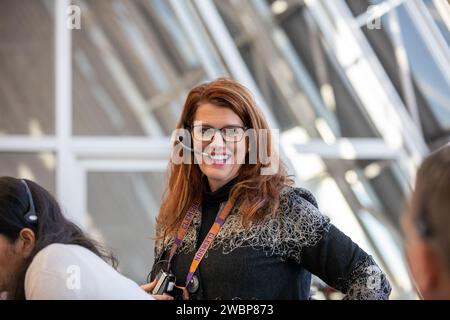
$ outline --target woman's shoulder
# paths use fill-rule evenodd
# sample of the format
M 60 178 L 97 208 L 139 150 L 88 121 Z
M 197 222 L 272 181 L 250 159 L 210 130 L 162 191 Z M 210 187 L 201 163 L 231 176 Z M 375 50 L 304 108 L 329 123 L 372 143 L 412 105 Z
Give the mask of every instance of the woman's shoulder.
M 71 269 L 80 268 L 86 266 L 106 263 L 99 257 L 89 250 L 79 245 L 74 245 L 55 243 L 47 246 L 39 251 L 34 257 L 27 270 L 25 279 L 26 283 L 32 277 L 43 273 L 56 276 L 66 277 L 69 272 L 75 272 Z
M 103 260 L 91 251 L 79 245 L 69 244 L 53 243 L 40 250 L 33 259 L 33 260 L 30 266 L 37 265 L 48 267 L 54 267 L 64 262 L 78 261 L 87 259 L 92 260 Z
M 80 290 L 69 290 L 67 282 L 71 276 L 76 276 L 80 269 L 87 264 L 90 258 L 86 258 L 89 254 L 88 250 L 80 246 L 75 245 L 55 244 L 50 244 L 41 250 L 35 255 L 26 272 L 24 285 L 27 299 L 76 299 L 80 298 Z
M 52 244 L 39 251 L 34 258 L 29 267 L 26 273 L 25 280 L 25 288 L 27 299 L 139 299 L 151 299 L 136 283 L 122 275 L 101 258 L 88 249 L 78 245 L 66 244 Z
M 307 189 L 300 187 L 287 186 L 280 192 L 280 200 L 278 208 L 277 216 L 283 219 L 288 219 L 292 224 L 299 225 L 306 228 L 305 230 L 321 231 L 328 230 L 330 223 L 330 219 L 320 211 L 317 201 L 312 193 Z
M 308 203 L 318 209 L 319 207 L 317 201 L 312 192 L 307 189 L 302 187 L 298 187 L 287 185 L 282 190 L 280 194 L 280 202 L 287 202 L 292 205 L 304 203 Z

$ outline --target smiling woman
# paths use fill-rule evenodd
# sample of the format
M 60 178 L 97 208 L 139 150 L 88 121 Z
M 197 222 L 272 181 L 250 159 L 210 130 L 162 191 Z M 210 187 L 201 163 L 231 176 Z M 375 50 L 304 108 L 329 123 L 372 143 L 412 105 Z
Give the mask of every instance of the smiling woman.
M 153 284 L 158 276 L 175 278 L 174 286 L 168 286 L 171 294 L 184 299 L 308 299 L 310 295 L 311 272 L 332 286 L 345 293 L 348 299 L 387 299 L 390 293 L 390 286 L 385 276 L 373 259 L 330 223 L 328 218 L 321 214 L 311 193 L 305 189 L 292 187 L 292 181 L 287 175 L 283 165 L 279 165 L 277 171 L 270 175 L 261 174 L 261 169 L 272 164 L 249 161 L 251 151 L 263 149 L 273 162 L 277 159 L 269 136 L 267 144 L 260 138 L 259 131 L 270 129 L 248 90 L 237 82 L 229 79 L 219 79 L 196 86 L 189 92 L 177 129 L 188 129 L 194 144 L 194 149 L 186 148 L 181 152 L 190 152 L 191 161 L 180 163 L 170 162 L 169 181 L 157 221 L 157 236 L 155 262 L 152 271 Z M 253 138 L 246 134 L 247 128 L 257 133 Z M 175 141 L 174 149 L 181 142 Z

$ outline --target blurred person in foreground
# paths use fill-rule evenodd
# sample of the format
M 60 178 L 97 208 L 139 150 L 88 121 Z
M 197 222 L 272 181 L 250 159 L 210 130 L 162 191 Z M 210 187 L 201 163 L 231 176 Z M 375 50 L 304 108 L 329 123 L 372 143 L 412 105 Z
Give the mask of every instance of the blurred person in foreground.
M 446 300 L 450 299 L 450 143 L 427 156 L 418 170 L 414 192 L 403 217 L 403 228 L 405 235 L 405 249 L 411 272 L 416 284 L 417 288 L 424 299 Z

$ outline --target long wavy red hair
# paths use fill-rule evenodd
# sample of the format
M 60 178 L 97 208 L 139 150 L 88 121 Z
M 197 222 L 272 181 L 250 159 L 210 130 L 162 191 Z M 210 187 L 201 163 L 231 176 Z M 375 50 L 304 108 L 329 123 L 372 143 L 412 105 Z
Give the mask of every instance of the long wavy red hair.
M 252 128 L 256 131 L 269 128 L 264 116 L 258 108 L 249 90 L 234 80 L 224 78 L 220 78 L 211 82 L 198 85 L 191 89 L 186 99 L 182 113 L 177 125 L 177 129 L 183 128 L 187 125 L 192 125 L 197 108 L 204 103 L 209 103 L 221 107 L 229 108 L 238 115 L 247 128 Z M 237 182 L 230 192 L 230 199 L 236 200 L 243 215 L 245 226 L 251 221 L 260 219 L 269 214 L 275 214 L 279 204 L 279 198 L 281 190 L 284 186 L 292 184 L 292 180 L 287 176 L 285 167 L 281 161 L 277 172 L 272 175 L 261 175 L 260 171 L 263 166 L 259 161 L 255 164 L 244 163 L 240 168 Z M 170 160 L 168 171 L 168 186 L 165 192 L 157 221 L 158 238 L 165 236 L 174 236 L 180 225 L 186 212 L 195 200 L 201 200 L 202 192 L 202 173 L 198 165 L 191 161 L 191 165 L 185 163 L 175 164 Z M 271 156 L 276 156 L 272 150 L 270 137 L 268 137 L 266 155 Z M 256 137 L 257 148 L 260 148 L 260 140 Z

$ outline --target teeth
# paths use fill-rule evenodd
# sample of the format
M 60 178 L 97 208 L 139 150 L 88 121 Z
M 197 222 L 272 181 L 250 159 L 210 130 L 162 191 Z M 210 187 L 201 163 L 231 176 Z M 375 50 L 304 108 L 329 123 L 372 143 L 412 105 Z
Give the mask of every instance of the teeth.
M 214 155 L 210 155 L 210 158 L 214 160 L 218 160 L 221 161 L 229 159 L 232 156 L 228 155 L 220 154 L 216 154 Z

